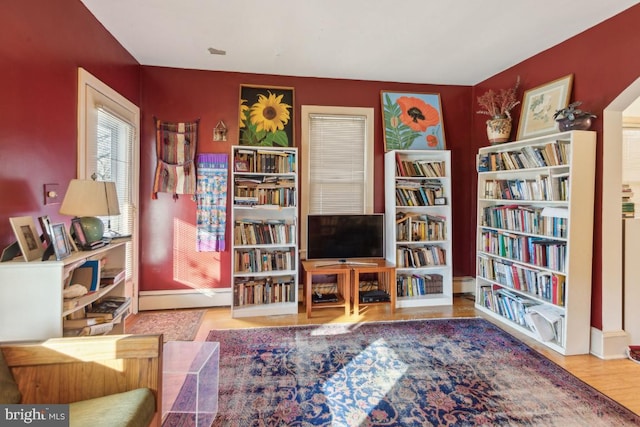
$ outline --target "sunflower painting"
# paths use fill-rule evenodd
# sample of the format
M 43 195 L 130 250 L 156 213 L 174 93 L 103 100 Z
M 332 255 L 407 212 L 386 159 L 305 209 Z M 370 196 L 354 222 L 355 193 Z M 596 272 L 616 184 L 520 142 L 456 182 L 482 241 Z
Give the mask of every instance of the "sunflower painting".
M 381 91 L 382 111 L 383 115 L 385 151 L 396 150 L 442 150 L 446 149 L 439 94 L 426 94 L 398 93 Z
M 251 86 L 247 85 L 241 85 L 240 90 L 239 119 L 239 131 L 240 145 L 264 146 L 294 146 L 293 137 L 294 133 L 293 124 L 294 92 L 292 88 Z

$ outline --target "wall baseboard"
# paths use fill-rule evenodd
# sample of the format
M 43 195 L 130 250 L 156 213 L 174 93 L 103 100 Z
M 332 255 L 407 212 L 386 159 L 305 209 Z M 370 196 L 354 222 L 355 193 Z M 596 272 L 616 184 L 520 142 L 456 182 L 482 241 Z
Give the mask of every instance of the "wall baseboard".
M 231 306 L 231 289 L 226 288 L 224 289 L 209 289 L 150 291 L 141 291 L 139 294 L 139 311 L 183 308 L 213 307 L 224 306 Z
M 469 294 L 467 293 L 475 294 L 475 286 L 476 282 L 474 277 L 468 276 L 463 276 L 459 277 L 453 277 L 453 294 Z

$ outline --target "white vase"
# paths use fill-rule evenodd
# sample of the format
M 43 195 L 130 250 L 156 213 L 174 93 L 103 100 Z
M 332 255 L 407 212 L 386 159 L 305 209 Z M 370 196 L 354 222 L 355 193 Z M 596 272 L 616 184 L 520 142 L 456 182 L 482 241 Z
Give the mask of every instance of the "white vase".
M 508 141 L 511 131 L 512 126 L 512 122 L 510 118 L 494 118 L 487 121 L 487 134 L 489 141 L 492 145 L 502 143 Z

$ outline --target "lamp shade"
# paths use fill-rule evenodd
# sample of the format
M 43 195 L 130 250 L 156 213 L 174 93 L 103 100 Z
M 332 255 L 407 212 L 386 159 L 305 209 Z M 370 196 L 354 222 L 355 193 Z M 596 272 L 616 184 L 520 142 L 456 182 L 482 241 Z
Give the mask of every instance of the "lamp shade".
M 99 241 L 103 239 L 104 231 L 104 224 L 97 216 L 111 216 L 120 214 L 119 205 L 115 184 L 115 182 L 74 179 L 70 183 L 59 211 L 62 214 L 80 217 L 80 221 L 87 243 L 91 243 Z
M 83 216 L 111 216 L 120 214 L 119 206 L 115 184 L 114 182 L 76 179 L 72 179 L 70 183 L 59 211 L 62 215 Z

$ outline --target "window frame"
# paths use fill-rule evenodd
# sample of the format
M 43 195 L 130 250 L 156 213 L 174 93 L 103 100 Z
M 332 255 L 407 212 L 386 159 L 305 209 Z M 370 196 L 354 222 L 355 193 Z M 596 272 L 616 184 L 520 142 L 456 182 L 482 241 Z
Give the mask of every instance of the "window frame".
M 95 152 L 88 144 L 96 144 L 97 113 L 95 113 L 99 105 L 104 107 L 110 114 L 132 125 L 134 134 L 133 141 L 129 187 L 130 191 L 130 201 L 132 205 L 131 222 L 132 227 L 130 247 L 127 253 L 131 267 L 131 276 L 127 281 L 127 286 L 131 286 L 133 295 L 132 308 L 134 313 L 138 311 L 139 232 L 139 187 L 140 143 L 140 108 L 134 104 L 80 66 L 78 70 L 78 86 L 77 123 L 78 127 L 77 148 L 77 179 L 90 179 L 96 167 L 91 165 L 91 153 Z
M 374 197 L 374 109 L 367 107 L 351 107 L 331 106 L 301 105 L 301 160 L 300 183 L 301 190 L 300 195 L 300 251 L 301 259 L 306 259 L 307 247 L 307 217 L 309 213 L 310 183 L 310 119 L 311 115 L 360 116 L 365 118 L 365 124 L 364 147 L 363 151 L 365 166 L 365 183 L 363 214 L 373 213 Z

